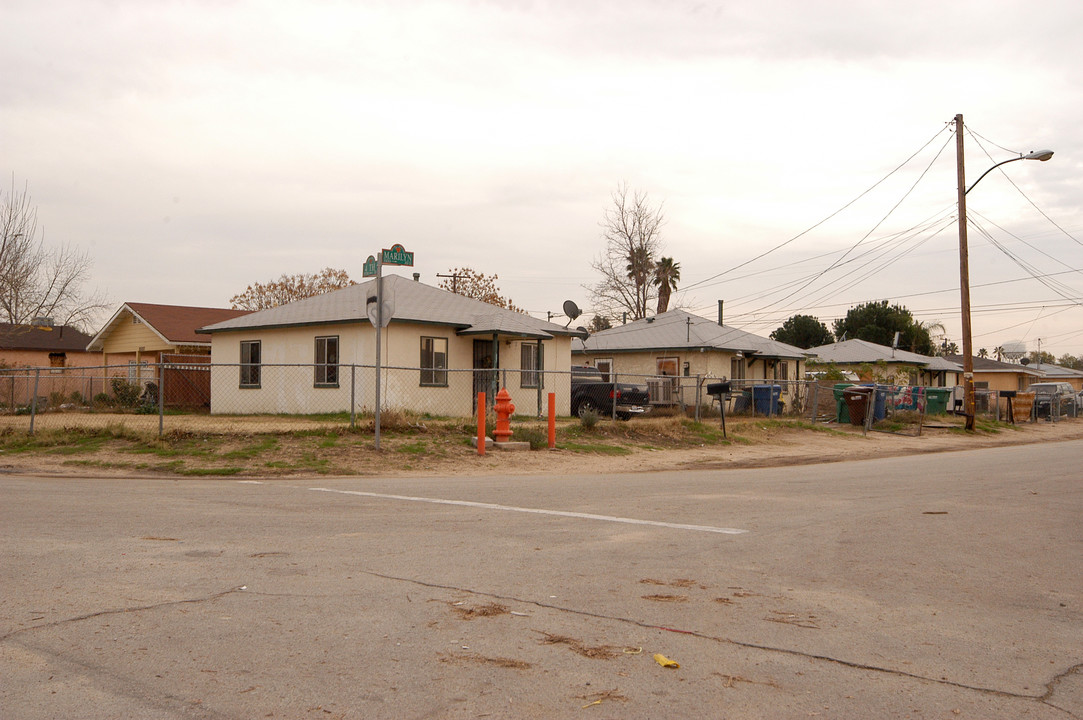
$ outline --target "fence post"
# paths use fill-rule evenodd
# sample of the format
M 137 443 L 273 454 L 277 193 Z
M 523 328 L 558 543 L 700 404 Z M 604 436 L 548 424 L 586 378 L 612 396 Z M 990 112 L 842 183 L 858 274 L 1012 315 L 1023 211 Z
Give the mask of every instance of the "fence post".
M 34 432 L 37 401 L 39 386 L 40 372 L 40 368 L 35 368 L 35 373 L 34 386 L 31 401 L 31 409 L 29 434 L 33 436 Z
M 350 425 L 350 430 L 355 429 L 356 413 L 355 388 L 355 377 L 356 365 L 351 363 L 351 385 L 350 392 L 351 402 Z
M 160 439 L 164 433 L 164 419 L 165 371 L 165 364 L 160 362 L 158 366 L 159 374 L 158 404 L 159 426 L 158 435 Z
M 614 371 L 612 375 L 611 402 L 611 420 L 616 421 L 617 389 L 617 375 Z
M 697 374 L 696 379 L 695 406 L 695 422 L 700 423 L 700 418 L 701 394 L 702 389 L 703 377 Z

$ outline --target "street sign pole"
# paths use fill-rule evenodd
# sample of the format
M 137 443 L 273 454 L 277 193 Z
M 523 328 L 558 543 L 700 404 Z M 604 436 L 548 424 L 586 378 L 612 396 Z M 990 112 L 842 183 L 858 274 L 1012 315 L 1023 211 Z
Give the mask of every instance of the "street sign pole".
M 381 340 L 383 324 L 382 308 L 382 252 L 376 263 L 376 287 L 377 321 L 375 325 L 376 339 L 376 354 L 375 369 L 376 377 L 375 400 L 375 426 L 374 435 L 375 449 L 380 450 L 381 395 Z
M 376 306 L 375 314 L 369 314 L 368 304 L 373 298 L 366 297 L 366 313 L 374 325 L 376 333 L 376 360 L 375 364 L 376 376 L 375 403 L 375 426 L 374 437 L 376 450 L 380 450 L 381 396 L 381 374 L 382 354 L 381 341 L 383 328 L 394 315 L 393 307 L 385 308 L 382 281 L 382 268 L 384 264 L 413 266 L 414 253 L 406 250 L 401 244 L 395 244 L 389 249 L 382 249 L 378 256 L 369 256 L 363 266 L 363 277 L 375 276 Z M 394 302 L 392 297 L 388 303 Z

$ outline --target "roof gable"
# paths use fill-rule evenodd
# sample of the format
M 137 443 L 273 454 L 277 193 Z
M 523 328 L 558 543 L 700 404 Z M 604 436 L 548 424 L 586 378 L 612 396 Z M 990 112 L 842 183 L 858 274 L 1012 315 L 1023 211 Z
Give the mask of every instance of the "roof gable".
M 549 338 L 559 335 L 573 335 L 574 331 L 568 330 L 559 325 L 392 274 L 383 278 L 385 295 L 390 296 L 393 309 L 391 321 L 447 325 L 464 334 L 506 334 L 526 337 Z M 203 327 L 201 333 L 214 333 L 317 324 L 368 322 L 366 300 L 369 290 L 374 288 L 375 280 L 370 281 Z
M 250 311 L 230 309 L 129 302 L 123 304 L 86 346 L 88 350 L 101 350 L 105 340 L 128 316 L 136 318 L 164 342 L 171 345 L 208 345 L 208 337 L 196 333 L 198 329 L 206 325 L 250 314 Z

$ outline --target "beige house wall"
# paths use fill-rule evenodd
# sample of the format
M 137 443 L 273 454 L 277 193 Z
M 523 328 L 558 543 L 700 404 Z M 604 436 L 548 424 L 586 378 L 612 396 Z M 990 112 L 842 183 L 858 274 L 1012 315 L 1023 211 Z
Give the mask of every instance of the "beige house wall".
M 42 407 L 47 407 L 46 402 L 52 404 L 56 396 L 63 396 L 66 401 L 76 392 L 85 397 L 103 389 L 102 384 L 93 382 L 92 377 L 99 375 L 101 371 L 80 371 L 79 368 L 89 368 L 101 365 L 98 353 L 74 351 L 21 350 L 2 350 L 0 354 L 0 359 L 12 369 L 7 372 L 0 370 L 0 407 L 29 406 L 36 389 Z M 51 367 L 50 352 L 63 352 L 65 357 L 63 367 Z
M 1043 378 L 1035 376 L 1012 372 L 983 372 L 975 370 L 974 375 L 975 383 L 987 382 L 989 391 L 1021 391 L 1031 384 L 1037 382 L 1044 382 Z
M 651 350 L 647 351 L 625 352 L 608 354 L 604 352 L 575 353 L 573 360 L 576 365 L 585 364 L 595 365 L 598 359 L 612 359 L 614 373 L 647 376 L 658 376 L 658 361 L 663 358 L 673 358 L 677 361 L 678 373 L 684 376 L 684 362 L 689 364 L 688 375 L 692 377 L 699 376 L 712 379 L 729 378 L 736 353 L 722 350 L 688 351 Z M 775 360 L 758 358 L 750 364 L 746 358 L 746 381 L 774 379 Z M 804 360 L 791 359 L 787 361 L 787 377 L 778 380 L 804 380 Z
M 310 414 L 350 411 L 353 385 L 353 408 L 360 413 L 375 409 L 375 334 L 371 325 L 354 323 L 214 333 L 212 337 L 211 413 L 219 414 L 258 413 Z M 413 323 L 393 323 L 384 329 L 381 344 L 382 367 L 381 406 L 386 409 L 404 409 L 436 415 L 470 417 L 473 413 L 473 348 L 475 339 L 492 339 L 481 336 L 459 336 L 448 326 Z M 365 365 L 355 370 L 352 379 L 350 367 L 340 367 L 338 387 L 316 387 L 314 381 L 315 339 L 330 336 L 339 337 L 339 365 Z M 447 386 L 421 386 L 421 337 L 447 338 L 448 344 Z M 261 341 L 261 379 L 260 388 L 239 388 L 241 341 Z M 571 338 L 559 337 L 543 342 L 544 369 L 569 371 Z M 520 369 L 521 339 L 500 338 L 500 367 L 512 370 Z M 508 375 L 509 390 L 518 406 L 525 407 L 515 396 L 525 398 L 537 390 L 518 390 L 517 373 Z M 557 392 L 558 414 L 570 413 L 569 392 Z
M 91 353 L 79 351 L 19 350 L 0 350 L 0 361 L 11 367 L 32 367 L 49 368 L 51 364 L 50 353 L 55 352 L 62 352 L 64 356 L 64 367 L 89 367 L 101 365 L 101 357 L 96 353 Z

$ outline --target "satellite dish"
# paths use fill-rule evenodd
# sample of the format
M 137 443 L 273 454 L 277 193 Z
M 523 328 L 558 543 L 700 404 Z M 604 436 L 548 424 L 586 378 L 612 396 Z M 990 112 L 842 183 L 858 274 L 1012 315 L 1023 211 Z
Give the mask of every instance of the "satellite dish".
M 565 327 L 569 326 L 571 321 L 579 317 L 582 313 L 574 301 L 570 300 L 565 300 L 562 307 L 564 315 L 569 318 L 568 322 Z
M 580 340 L 586 341 L 589 337 L 589 333 L 587 329 L 581 326 L 576 327 L 576 335 Z

